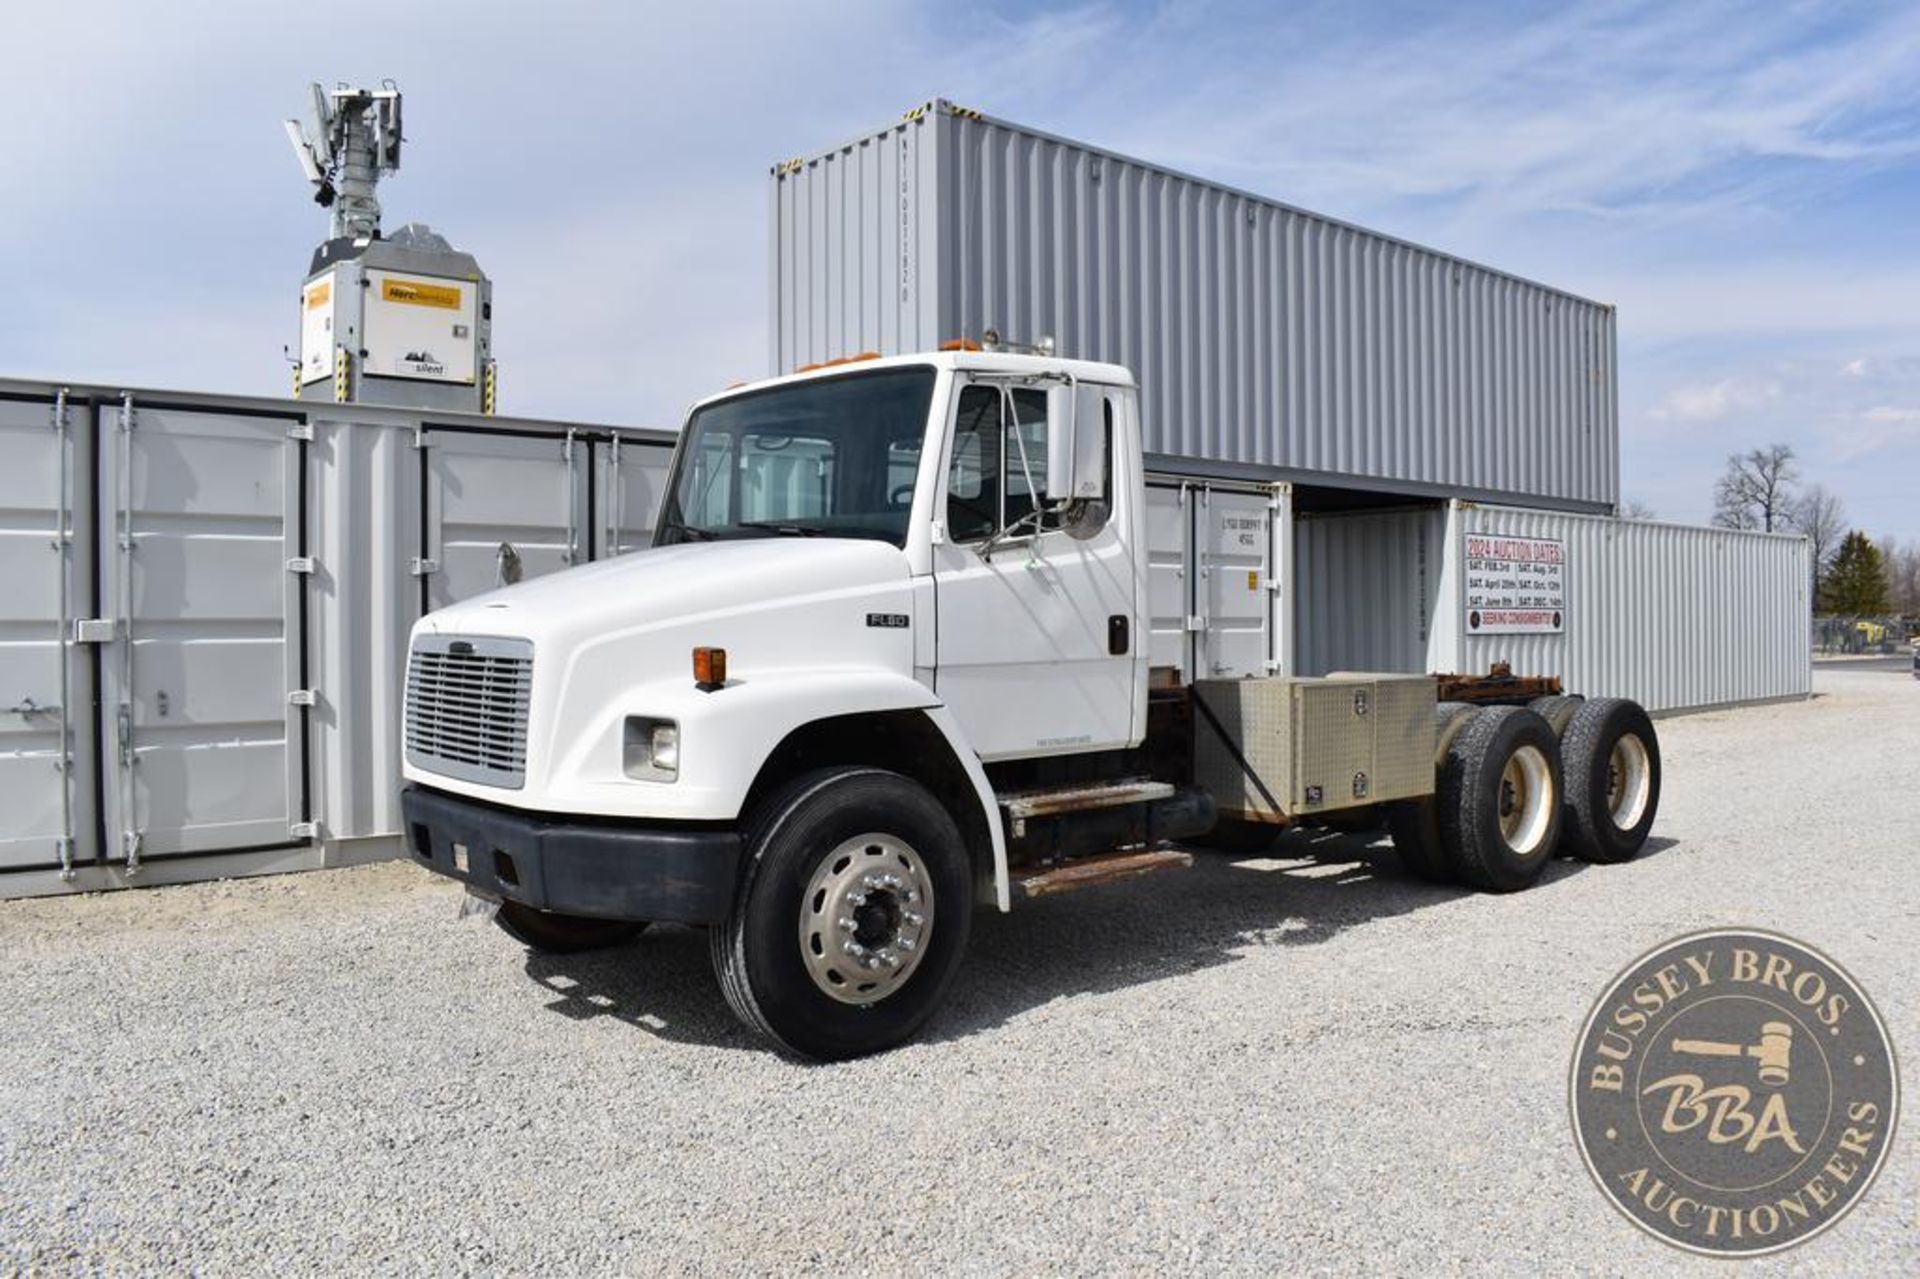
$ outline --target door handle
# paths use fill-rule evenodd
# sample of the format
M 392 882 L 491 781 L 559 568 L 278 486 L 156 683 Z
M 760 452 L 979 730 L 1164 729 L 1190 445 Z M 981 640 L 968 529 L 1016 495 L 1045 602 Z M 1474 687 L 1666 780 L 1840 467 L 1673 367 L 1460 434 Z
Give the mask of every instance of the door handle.
M 1124 656 L 1130 651 L 1130 626 L 1128 616 L 1117 614 L 1108 618 L 1108 651 L 1111 656 Z

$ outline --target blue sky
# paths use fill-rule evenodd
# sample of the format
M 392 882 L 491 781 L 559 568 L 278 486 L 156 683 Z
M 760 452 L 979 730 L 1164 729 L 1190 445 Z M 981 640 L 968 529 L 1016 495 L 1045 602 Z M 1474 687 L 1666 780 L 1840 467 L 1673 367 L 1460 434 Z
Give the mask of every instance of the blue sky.
M 1624 491 L 1671 519 L 1704 520 L 1713 479 L 1728 452 L 1779 439 L 1797 447 L 1805 476 L 1840 493 L 1854 522 L 1877 534 L 1920 537 L 1920 6 L 1839 3 L 1255 4 L 918 5 L 905 3 L 405 5 L 343 10 L 263 3 L 75 3 L 11 12 L 0 62 L 19 114 L 0 139 L 0 373 L 275 394 L 285 391 L 297 284 L 326 216 L 310 202 L 278 123 L 301 109 L 306 80 L 397 81 L 408 97 L 405 167 L 382 188 L 388 227 L 421 219 L 476 255 L 494 279 L 505 411 L 667 426 L 692 397 L 765 368 L 767 166 L 879 125 L 933 95 L 1255 190 L 1616 303 L 1620 309 Z

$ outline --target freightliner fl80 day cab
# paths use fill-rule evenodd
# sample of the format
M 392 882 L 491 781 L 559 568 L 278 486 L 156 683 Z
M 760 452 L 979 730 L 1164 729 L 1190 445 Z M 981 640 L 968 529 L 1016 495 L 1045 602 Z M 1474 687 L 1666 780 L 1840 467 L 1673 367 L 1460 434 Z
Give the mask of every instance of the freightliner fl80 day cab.
M 1564 697 L 1543 681 L 1392 675 L 1183 681 L 1150 665 L 1145 475 L 1136 385 L 1124 367 L 1023 354 L 962 350 L 837 364 L 734 389 L 695 405 L 684 427 L 652 548 L 486 594 L 422 618 L 413 631 L 406 688 L 404 807 L 414 859 L 498 904 L 497 922 L 527 946 L 563 950 L 615 944 L 653 921 L 706 925 L 721 987 L 739 1017 L 794 1054 L 837 1059 L 898 1044 L 926 1021 L 954 980 L 976 908 L 1008 909 L 1057 891 L 1191 864 L 1182 843 L 1229 845 L 1285 824 L 1382 815 L 1412 872 L 1505 892 L 1529 886 L 1557 848 L 1598 862 L 1630 859 L 1644 842 L 1659 800 L 1660 762 L 1653 724 L 1632 702 Z

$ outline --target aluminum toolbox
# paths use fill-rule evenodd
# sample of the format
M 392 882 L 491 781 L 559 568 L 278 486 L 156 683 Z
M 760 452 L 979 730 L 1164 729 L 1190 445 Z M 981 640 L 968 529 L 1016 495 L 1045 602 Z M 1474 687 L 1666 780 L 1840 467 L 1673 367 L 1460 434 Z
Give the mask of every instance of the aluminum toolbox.
M 1256 820 L 1292 818 L 1429 794 L 1434 782 L 1436 684 L 1427 676 L 1369 675 L 1332 678 L 1255 678 L 1194 683 L 1195 780 L 1212 794 L 1223 814 Z

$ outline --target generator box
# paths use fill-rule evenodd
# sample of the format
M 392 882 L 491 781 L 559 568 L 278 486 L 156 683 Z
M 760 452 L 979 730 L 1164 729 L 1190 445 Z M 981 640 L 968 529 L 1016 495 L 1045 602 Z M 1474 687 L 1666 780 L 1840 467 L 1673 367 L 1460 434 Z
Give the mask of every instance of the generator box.
M 492 413 L 495 408 L 491 334 L 491 285 L 471 256 L 454 250 L 428 229 L 411 223 L 390 239 L 332 240 L 319 249 L 301 295 L 301 338 L 296 397 L 417 408 Z
M 1382 674 L 1320 678 L 1281 677 L 1199 681 L 1193 685 L 1194 780 L 1211 793 L 1223 815 L 1258 821 L 1281 821 L 1430 794 L 1434 787 L 1436 682 L 1429 676 Z

